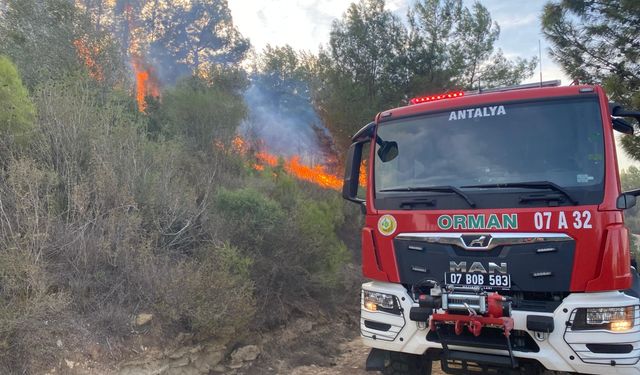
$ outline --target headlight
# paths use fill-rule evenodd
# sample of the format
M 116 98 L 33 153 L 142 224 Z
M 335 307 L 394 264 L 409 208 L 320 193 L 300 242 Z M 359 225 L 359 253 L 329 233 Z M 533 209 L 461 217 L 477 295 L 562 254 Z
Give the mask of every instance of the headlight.
M 378 292 L 363 290 L 362 293 L 362 305 L 364 309 L 370 311 L 374 312 L 379 311 L 387 312 L 399 315 L 400 313 L 400 308 L 397 299 L 394 295 Z
M 635 326 L 635 306 L 629 306 L 627 307 L 595 308 L 581 308 L 576 311 L 575 319 L 572 325 L 572 330 L 587 330 L 604 329 L 614 331 L 626 331 Z

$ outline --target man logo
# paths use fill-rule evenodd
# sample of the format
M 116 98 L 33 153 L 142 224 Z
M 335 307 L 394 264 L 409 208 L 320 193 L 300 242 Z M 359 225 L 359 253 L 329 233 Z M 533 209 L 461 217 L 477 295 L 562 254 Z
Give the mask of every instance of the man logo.
M 487 248 L 491 241 L 491 235 L 462 235 L 462 241 L 466 249 L 467 248 L 475 248 L 480 249 Z
M 469 245 L 471 247 L 477 246 L 478 247 L 485 247 L 484 242 L 486 238 L 486 236 L 482 236 L 478 238 L 473 240 Z

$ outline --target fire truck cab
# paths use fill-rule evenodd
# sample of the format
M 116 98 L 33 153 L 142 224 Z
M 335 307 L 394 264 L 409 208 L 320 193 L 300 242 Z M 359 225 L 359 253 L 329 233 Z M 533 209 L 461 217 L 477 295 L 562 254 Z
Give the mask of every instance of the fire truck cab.
M 363 275 L 372 281 L 362 284 L 360 329 L 363 343 L 371 348 L 366 368 L 390 374 L 430 374 L 433 361 L 439 361 L 445 374 L 518 374 L 551 371 L 590 374 L 640 374 L 640 280 L 630 249 L 629 233 L 624 224 L 623 212 L 634 205 L 640 190 L 621 192 L 613 130 L 629 134 L 635 130 L 626 119 L 640 119 L 640 112 L 627 110 L 609 100 L 600 85 L 559 86 L 557 81 L 477 92 L 452 92 L 415 99 L 411 105 L 385 111 L 353 136 L 346 162 L 343 197 L 362 205 L 366 218 L 361 234 Z M 366 189 L 358 184 L 366 171 Z

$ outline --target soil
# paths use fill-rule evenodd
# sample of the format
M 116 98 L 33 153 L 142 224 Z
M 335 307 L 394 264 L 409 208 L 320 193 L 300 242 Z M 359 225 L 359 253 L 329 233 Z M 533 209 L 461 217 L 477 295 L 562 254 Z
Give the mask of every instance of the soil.
M 296 367 L 289 372 L 283 372 L 280 374 L 303 375 L 367 375 L 375 374 L 375 372 L 368 372 L 364 369 L 367 356 L 369 352 L 369 348 L 364 346 L 358 337 L 356 339 L 340 345 L 340 353 L 335 359 L 334 363 L 329 366 L 322 366 L 312 365 Z M 434 362 L 432 375 L 444 375 L 440 368 L 439 362 Z
M 293 322 L 279 330 L 274 331 L 262 339 L 261 346 L 263 351 L 258 360 L 232 374 L 238 375 L 374 375 L 379 373 L 365 371 L 365 364 L 370 349 L 362 344 L 358 334 L 359 315 L 348 314 L 340 320 L 327 320 L 319 319 L 315 320 L 301 319 Z M 440 368 L 440 362 L 434 362 L 432 375 L 444 375 Z

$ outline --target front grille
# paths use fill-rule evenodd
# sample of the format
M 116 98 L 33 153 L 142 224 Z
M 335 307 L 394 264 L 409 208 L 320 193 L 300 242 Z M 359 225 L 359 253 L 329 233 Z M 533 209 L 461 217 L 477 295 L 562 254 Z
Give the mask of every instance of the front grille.
M 506 263 L 511 279 L 511 292 L 538 292 L 542 293 L 561 292 L 569 292 L 575 251 L 575 241 L 567 235 L 538 233 L 489 233 L 492 237 L 491 246 L 481 250 L 467 249 L 461 246 L 463 233 L 427 233 L 405 233 L 397 236 L 394 240 L 394 248 L 401 284 L 415 285 L 426 280 L 433 280 L 445 285 L 444 274 L 451 271 L 451 262 L 471 264 L 478 263 L 484 265 L 491 263 L 499 264 Z

